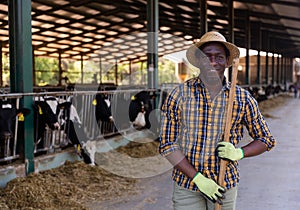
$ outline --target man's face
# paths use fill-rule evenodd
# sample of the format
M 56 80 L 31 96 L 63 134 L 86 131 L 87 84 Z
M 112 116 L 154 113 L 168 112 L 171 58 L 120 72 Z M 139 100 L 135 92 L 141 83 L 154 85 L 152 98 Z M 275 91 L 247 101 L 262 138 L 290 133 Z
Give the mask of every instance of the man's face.
M 201 73 L 200 76 L 205 80 L 210 83 L 213 83 L 218 82 L 223 80 L 226 67 L 228 63 L 228 59 L 226 56 L 225 50 L 223 45 L 219 43 L 208 43 L 202 48 L 202 52 L 199 53 L 199 65 Z

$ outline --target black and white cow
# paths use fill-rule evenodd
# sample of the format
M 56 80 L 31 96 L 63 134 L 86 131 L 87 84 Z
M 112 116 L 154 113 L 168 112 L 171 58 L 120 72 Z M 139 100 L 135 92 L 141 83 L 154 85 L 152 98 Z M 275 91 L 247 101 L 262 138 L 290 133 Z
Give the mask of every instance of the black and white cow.
M 63 128 L 66 135 L 73 145 L 77 146 L 77 151 L 78 155 L 82 158 L 85 163 L 90 164 L 92 163 L 90 156 L 88 155 L 83 146 L 84 142 L 86 142 L 88 139 L 85 132 L 81 121 L 76 109 L 72 103 L 68 101 L 62 102 L 64 101 L 60 101 L 58 104 L 56 111 L 57 116 L 61 126 Z
M 159 130 L 160 132 L 161 107 L 163 104 L 168 94 L 169 93 L 163 90 L 160 90 L 160 95 L 156 94 L 156 92 L 152 91 L 142 91 L 134 95 L 131 99 L 130 105 L 129 108 L 129 118 L 135 128 L 141 129 L 145 128 L 149 130 L 152 134 L 154 138 L 154 140 L 158 140 Z M 154 105 L 158 100 L 158 107 L 154 110 Z
M 142 91 L 138 93 L 131 97 L 131 101 L 129 107 L 129 118 L 135 128 L 148 128 L 148 130 L 151 126 L 151 124 L 149 120 L 149 115 L 153 108 L 152 103 L 152 99 L 153 95 L 147 91 Z
M 97 122 L 101 122 L 100 121 L 104 122 L 108 122 L 113 121 L 113 119 L 111 111 L 111 102 L 110 98 L 109 98 L 107 93 L 100 93 L 102 94 L 97 94 L 95 100 L 97 100 L 93 102 L 96 108 L 95 111 L 96 118 Z
M 114 118 L 113 118 L 111 109 L 112 105 L 111 96 L 110 94 L 106 92 L 107 93 L 98 93 L 93 101 L 93 105 L 95 106 L 95 115 L 98 126 L 100 126 L 101 134 L 110 134 L 117 131 L 117 130 L 114 124 Z M 104 87 L 100 85 L 99 84 L 98 91 L 109 91 L 116 90 L 116 86 L 110 86 Z
M 286 90 L 280 85 L 276 85 L 274 88 L 274 94 L 277 95 L 281 92 L 286 92 Z
M 87 141 L 87 136 L 86 136 L 79 117 L 75 107 L 73 106 L 71 102 L 63 100 L 53 97 L 46 97 L 41 100 L 35 102 L 36 107 L 39 119 L 38 121 L 37 121 L 40 127 L 38 132 L 38 137 L 42 136 L 45 130 L 47 124 L 52 130 L 60 128 L 66 135 L 66 137 L 71 141 L 72 145 L 76 145 L 78 149 L 78 153 L 83 159 L 85 163 L 91 163 L 91 160 L 82 147 L 82 141 Z
M 45 147 L 43 139 L 44 137 L 45 131 L 47 127 L 53 130 L 59 129 L 60 127 L 57 116 L 47 101 L 46 101 L 42 98 L 43 99 L 35 100 L 33 104 L 33 105 L 35 112 L 34 120 L 35 122 L 35 140 L 37 148 L 41 148 Z
M 0 158 L 7 157 L 11 155 L 13 144 L 12 138 L 14 138 L 16 117 L 19 116 L 18 120 L 22 121 L 24 120 L 24 116 L 28 115 L 30 112 L 30 110 L 25 108 L 19 109 L 16 108 L 15 104 L 7 100 L 0 100 Z
M 258 101 L 256 102 L 260 102 L 268 99 L 268 98 L 263 87 L 253 87 L 251 86 L 245 89 L 248 90 L 253 97 Z

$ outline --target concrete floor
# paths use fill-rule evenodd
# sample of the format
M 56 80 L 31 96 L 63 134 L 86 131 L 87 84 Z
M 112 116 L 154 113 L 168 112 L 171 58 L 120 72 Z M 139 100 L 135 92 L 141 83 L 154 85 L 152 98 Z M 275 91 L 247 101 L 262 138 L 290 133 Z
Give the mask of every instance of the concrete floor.
M 270 118 L 267 118 L 270 128 L 277 141 L 276 147 L 272 150 L 259 156 L 245 159 L 240 161 L 241 173 L 241 179 L 237 201 L 237 210 L 300 210 L 300 139 L 299 135 L 300 131 L 300 99 L 291 98 L 286 105 L 273 109 L 267 113 L 274 117 Z
M 271 151 L 256 157 L 244 159 L 240 161 L 240 165 L 241 181 L 239 187 L 236 210 L 296 210 L 300 209 L 300 141 L 299 135 L 300 129 L 300 99 L 287 98 L 288 102 L 284 105 L 270 110 L 267 114 L 273 117 L 267 118 L 270 128 L 277 141 L 277 146 Z M 172 182 L 170 178 L 171 170 L 164 173 L 150 178 L 140 179 L 138 184 L 141 189 L 139 194 L 134 196 L 126 196 L 121 199 L 98 203 L 94 203 L 89 206 L 92 209 L 120 209 L 125 210 L 129 209 L 138 210 L 172 210 Z M 247 143 L 247 136 L 242 143 Z

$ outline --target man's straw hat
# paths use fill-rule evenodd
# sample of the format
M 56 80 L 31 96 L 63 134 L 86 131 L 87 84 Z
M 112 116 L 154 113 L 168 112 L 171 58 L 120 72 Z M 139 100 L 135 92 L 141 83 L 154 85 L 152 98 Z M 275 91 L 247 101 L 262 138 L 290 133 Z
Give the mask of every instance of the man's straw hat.
M 229 51 L 230 52 L 228 66 L 225 67 L 229 67 L 232 65 L 233 61 L 235 58 L 239 58 L 240 52 L 238 48 L 238 47 L 231 43 L 227 42 L 224 36 L 218 32 L 214 31 L 211 31 L 206 33 L 200 38 L 200 41 L 196 43 L 189 48 L 186 53 L 186 56 L 189 62 L 193 65 L 197 67 L 198 67 L 200 57 L 199 59 L 199 56 L 198 58 L 196 53 L 203 44 L 210 42 L 219 42 L 223 44 Z

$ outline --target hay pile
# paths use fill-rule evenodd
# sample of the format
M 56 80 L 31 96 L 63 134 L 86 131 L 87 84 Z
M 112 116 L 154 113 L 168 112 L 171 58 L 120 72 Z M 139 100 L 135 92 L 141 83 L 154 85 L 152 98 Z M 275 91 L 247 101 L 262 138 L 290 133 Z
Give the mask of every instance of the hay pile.
M 95 157 L 95 161 L 98 165 L 106 170 L 123 177 L 128 177 L 136 179 L 143 178 L 152 177 L 165 172 L 172 167 L 166 158 L 162 157 L 158 152 L 158 141 L 145 142 L 137 141 L 130 141 L 127 145 L 105 153 L 96 153 Z
M 126 195 L 132 195 L 138 193 L 138 189 L 135 184 L 138 180 L 128 177 L 118 176 L 108 171 L 96 166 L 91 166 L 78 161 L 73 163 L 67 162 L 63 166 L 38 173 L 33 173 L 23 178 L 17 178 L 9 182 L 5 188 L 0 190 L 0 209 L 21 209 L 25 210 L 34 209 L 66 209 L 83 210 L 87 209 L 85 204 L 95 201 L 101 201 L 114 199 L 122 197 L 126 191 Z M 136 158 L 149 157 L 157 155 L 158 142 L 149 141 L 145 143 L 129 142 L 128 145 L 117 148 L 115 151 Z
M 129 155 L 131 157 L 136 158 L 149 157 L 157 155 L 159 155 L 158 150 L 159 142 L 157 141 L 150 141 L 145 143 L 141 143 L 134 141 L 130 141 L 126 146 L 120 147 L 116 149 L 116 151 L 121 153 Z
M 134 186 L 136 181 L 129 178 L 120 177 L 105 171 L 99 167 L 95 167 L 79 162 L 72 163 L 68 162 L 65 165 L 51 170 L 41 172 L 37 174 L 31 174 L 24 178 L 17 178 L 8 183 L 5 189 L 0 190 L 0 209 L 49 209 L 71 209 L 78 210 L 85 209 L 84 204 L 85 202 L 107 200 L 120 196 L 125 192 L 134 194 L 135 190 Z
M 284 104 L 288 102 L 288 100 L 292 100 L 293 98 L 293 97 L 287 94 L 281 94 L 281 95 L 274 97 L 264 101 L 262 101 L 259 103 L 259 107 L 261 111 L 264 116 L 264 117 L 273 118 L 275 117 L 271 115 L 268 112 L 275 108 L 279 106 L 283 106 Z

